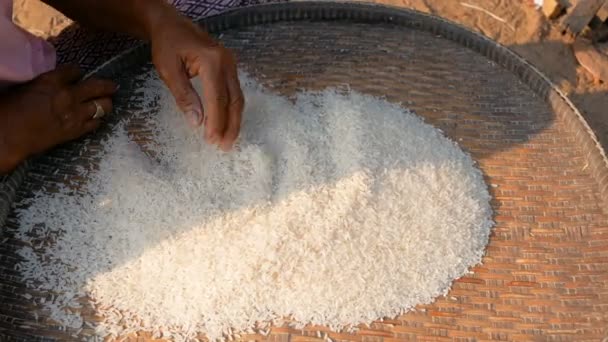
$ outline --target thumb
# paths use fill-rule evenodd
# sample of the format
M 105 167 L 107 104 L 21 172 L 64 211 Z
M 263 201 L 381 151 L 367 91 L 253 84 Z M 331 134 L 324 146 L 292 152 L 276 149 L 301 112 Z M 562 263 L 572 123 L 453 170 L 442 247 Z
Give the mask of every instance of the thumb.
M 177 105 L 191 123 L 195 126 L 200 126 L 203 121 L 203 112 L 200 98 L 199 96 L 193 87 L 181 61 L 177 60 L 174 64 L 158 66 L 159 74 L 173 95 Z

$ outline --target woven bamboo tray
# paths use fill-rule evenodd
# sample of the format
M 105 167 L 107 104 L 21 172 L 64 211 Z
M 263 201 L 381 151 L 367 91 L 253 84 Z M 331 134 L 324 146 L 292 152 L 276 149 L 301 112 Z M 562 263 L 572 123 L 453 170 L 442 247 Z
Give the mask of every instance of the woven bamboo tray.
M 360 4 L 298 2 L 238 10 L 204 21 L 210 31 L 220 35 L 225 44 L 236 51 L 243 68 L 278 92 L 289 95 L 300 89 L 319 89 L 329 86 L 344 86 L 405 104 L 456 141 L 478 161 L 492 192 L 496 223 L 483 265 L 473 268 L 474 274 L 457 280 L 448 295 L 403 316 L 379 321 L 352 334 L 333 333 L 322 327 L 307 327 L 303 332 L 283 327 L 273 329 L 269 337 L 258 335 L 242 336 L 245 340 L 300 341 L 320 341 L 317 331 L 327 332 L 333 340 L 358 341 L 434 340 L 577 341 L 599 341 L 608 336 L 608 215 L 603 209 L 608 205 L 608 164 L 605 154 L 577 109 L 545 76 L 513 52 L 484 37 L 439 18 L 407 10 Z M 52 295 L 26 290 L 13 266 L 18 260 L 19 242 L 12 238 L 18 222 L 11 213 L 11 204 L 37 190 L 52 191 L 53 185 L 77 176 L 76 167 L 95 165 L 91 156 L 98 147 L 97 142 L 118 118 L 141 110 L 141 99 L 132 90 L 139 86 L 136 76 L 151 69 L 148 47 L 140 45 L 96 70 L 94 74 L 112 78 L 121 83 L 114 116 L 100 131 L 86 139 L 62 147 L 23 166 L 0 184 L 0 299 L 0 341 L 70 341 L 91 335 L 89 328 L 74 337 L 75 331 L 60 331 L 32 301 Z M 129 125 L 132 133 L 146 139 L 136 120 Z

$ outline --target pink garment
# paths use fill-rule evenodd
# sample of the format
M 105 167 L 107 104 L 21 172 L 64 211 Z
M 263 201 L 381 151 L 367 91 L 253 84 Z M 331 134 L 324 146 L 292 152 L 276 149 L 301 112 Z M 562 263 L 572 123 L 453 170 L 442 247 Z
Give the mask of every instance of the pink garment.
M 55 68 L 56 60 L 56 56 L 54 48 L 46 41 L 29 33 L 12 22 L 12 12 L 13 0 L 0 0 L 0 89 L 16 84 L 26 82 L 41 74 L 51 70 Z

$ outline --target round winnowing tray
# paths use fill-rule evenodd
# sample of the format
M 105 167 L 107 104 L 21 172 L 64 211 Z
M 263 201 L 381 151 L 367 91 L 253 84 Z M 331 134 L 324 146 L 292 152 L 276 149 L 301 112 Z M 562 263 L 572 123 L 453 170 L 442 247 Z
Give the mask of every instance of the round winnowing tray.
M 224 44 L 236 52 L 243 68 L 275 91 L 289 95 L 300 89 L 320 89 L 330 86 L 347 87 L 369 94 L 384 96 L 390 101 L 402 103 L 455 140 L 477 160 L 491 187 L 496 224 L 483 265 L 473 268 L 474 273 L 457 281 L 448 295 L 403 316 L 378 322 L 353 334 L 328 333 L 333 340 L 441 338 L 524 340 L 600 340 L 608 335 L 608 218 L 603 210 L 608 202 L 608 163 L 592 132 L 573 105 L 538 71 L 514 53 L 490 40 L 439 18 L 410 11 L 371 5 L 299 2 L 241 9 L 205 21 L 209 30 L 220 35 Z M 86 327 L 74 338 L 75 331 L 63 331 L 45 318 L 45 314 L 34 302 L 41 297 L 52 297 L 47 293 L 37 293 L 27 290 L 14 269 L 19 242 L 12 237 L 18 221 L 11 212 L 11 204 L 39 190 L 52 191 L 54 184 L 78 177 L 77 167 L 90 167 L 100 139 L 117 119 L 141 110 L 143 99 L 132 91 L 141 85 L 137 77 L 151 69 L 148 47 L 140 46 L 114 59 L 93 74 L 113 78 L 122 85 L 115 101 L 115 112 L 108 125 L 86 140 L 66 145 L 24 166 L 0 182 L 0 340 L 72 340 L 91 335 L 92 331 Z M 272 340 L 295 340 L 327 330 L 322 327 L 310 327 L 302 331 L 285 328 L 274 329 L 271 333 Z M 132 133 L 144 140 L 146 132 L 135 121 L 130 124 Z M 243 339 L 263 339 L 261 335 L 250 335 Z

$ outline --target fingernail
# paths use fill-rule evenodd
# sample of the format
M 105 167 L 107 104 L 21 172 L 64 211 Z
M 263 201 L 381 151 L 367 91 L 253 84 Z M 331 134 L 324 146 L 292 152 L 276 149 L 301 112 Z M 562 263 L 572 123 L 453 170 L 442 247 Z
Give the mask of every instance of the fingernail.
M 218 141 L 218 136 L 214 133 L 208 133 L 207 136 L 207 140 L 209 144 L 216 144 Z
M 195 126 L 199 126 L 201 121 L 201 113 L 195 110 L 190 110 L 186 112 L 187 117 L 190 119 L 191 123 Z
M 220 149 L 225 152 L 229 152 L 232 148 L 232 145 L 233 144 L 224 142 L 220 144 Z

